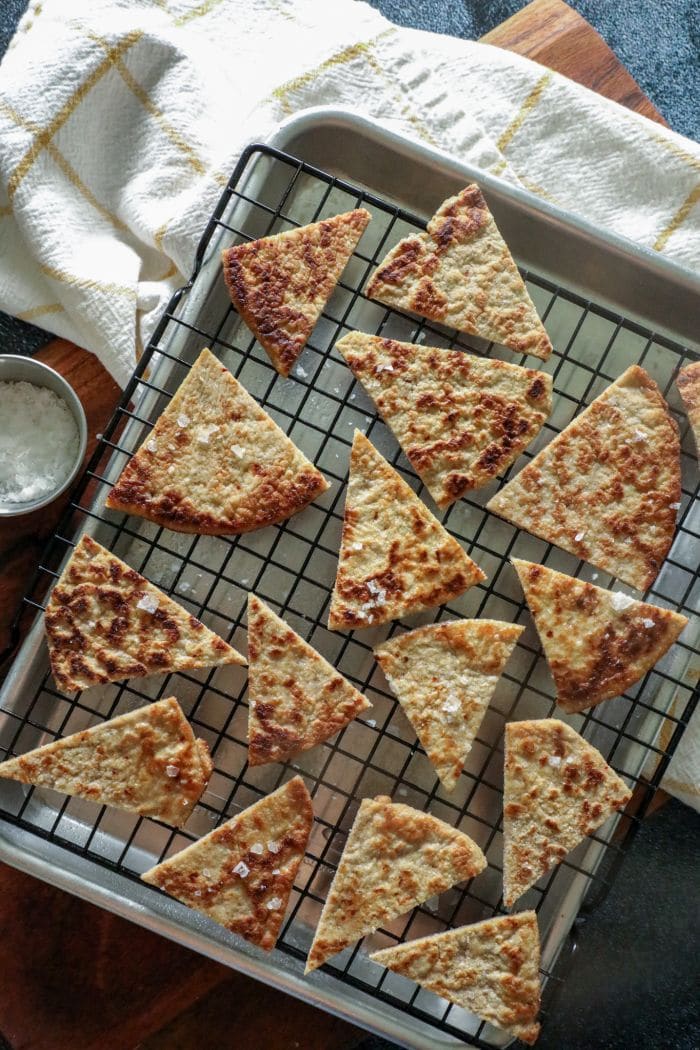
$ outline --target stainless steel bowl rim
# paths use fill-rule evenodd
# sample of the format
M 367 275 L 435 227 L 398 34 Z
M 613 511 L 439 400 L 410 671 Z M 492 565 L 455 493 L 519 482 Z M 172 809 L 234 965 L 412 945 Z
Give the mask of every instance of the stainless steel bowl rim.
M 35 500 L 18 503 L 11 503 L 0 500 L 0 517 L 16 517 L 41 509 L 54 501 L 72 484 L 81 468 L 86 452 L 88 432 L 87 421 L 81 402 L 72 386 L 59 372 L 35 358 L 16 354 L 0 354 L 0 382 L 18 382 L 25 381 L 51 390 L 59 396 L 69 408 L 78 428 L 78 448 L 73 466 L 61 485 Z

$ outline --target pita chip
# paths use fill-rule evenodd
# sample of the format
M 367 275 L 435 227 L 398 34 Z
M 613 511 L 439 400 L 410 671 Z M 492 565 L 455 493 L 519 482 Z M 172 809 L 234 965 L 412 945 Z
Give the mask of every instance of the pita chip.
M 393 248 L 371 276 L 366 295 L 392 307 L 413 312 L 441 324 L 503 345 L 517 352 L 547 359 L 552 351 L 551 343 L 508 248 L 496 225 L 478 185 L 470 184 L 456 196 L 444 201 L 423 232 L 406 237 Z
M 676 380 L 676 384 L 684 404 L 689 422 L 694 436 L 697 451 L 700 456 L 700 361 L 689 364 L 680 370 Z
M 496 917 L 471 925 L 428 936 L 376 952 L 370 956 L 372 960 L 411 980 L 530 1045 L 536 1041 L 541 1026 L 536 1021 L 540 1006 L 540 943 L 536 915 L 532 910 L 513 915 Z
M 519 626 L 490 620 L 462 620 L 425 626 L 384 642 L 373 651 L 378 662 L 416 732 L 444 787 L 449 791 L 454 789 L 505 665 L 523 629 Z
M 681 493 L 678 428 L 655 382 L 641 367 L 631 366 L 578 416 L 487 503 L 487 509 L 643 591 L 654 581 L 673 541 L 677 509 Z
M 631 792 L 605 761 L 600 753 L 568 725 L 555 718 L 508 723 L 505 729 L 504 808 L 504 903 L 509 908 L 542 876 L 556 866 L 575 847 L 629 801 Z
M 409 486 L 376 450 L 364 435 L 356 430 L 352 448 L 339 565 L 330 607 L 329 624 L 330 629 L 346 629 L 372 626 L 449 601 L 484 579 L 485 575 L 419 499 Z
M 222 253 L 224 278 L 234 306 L 268 354 L 276 370 L 286 377 L 308 339 L 371 217 L 365 209 L 356 209 L 306 226 L 232 247 Z
M 164 593 L 89 536 L 84 535 L 77 545 L 51 595 L 45 614 L 45 627 L 52 670 L 57 685 L 66 693 L 94 685 L 130 678 L 229 664 L 246 664 L 245 658 Z
M 483 853 L 469 837 L 436 818 L 404 804 L 394 803 L 387 797 L 380 796 L 374 799 L 363 799 L 354 822 L 321 915 L 308 958 L 306 972 L 316 969 L 328 959 L 360 938 L 435 895 L 444 892 L 456 883 L 474 877 L 488 865 Z
M 301 777 L 297 776 L 290 781 L 194 843 L 143 874 L 141 878 L 264 950 L 271 950 L 277 941 L 297 872 L 306 849 L 313 821 L 312 801 Z
M 249 713 L 248 732 L 250 766 L 286 761 L 292 756 L 315 746 L 341 730 L 361 712 L 372 705 L 315 650 L 255 595 L 249 593 L 248 604 Z
M 140 814 L 179 827 L 186 822 L 211 777 L 212 765 L 206 742 L 196 738 L 176 699 L 169 697 L 56 741 L 0 764 L 0 776 Z
M 661 659 L 688 623 L 687 617 L 632 598 L 620 592 L 612 592 L 548 568 L 518 559 L 512 559 L 519 578 L 557 688 L 557 703 L 568 712 L 579 712 L 625 692 Z
M 551 410 L 551 376 L 494 359 L 482 358 L 459 351 L 414 345 L 352 331 L 336 344 L 356 377 L 361 381 L 439 507 L 445 508 L 465 493 L 484 485 L 506 470 L 540 430 Z
M 204 349 L 146 439 L 126 466 L 106 500 L 109 508 L 141 516 L 173 531 L 204 534 L 239 534 L 282 521 L 303 509 L 329 487 L 325 479 L 261 407 L 208 349 Z

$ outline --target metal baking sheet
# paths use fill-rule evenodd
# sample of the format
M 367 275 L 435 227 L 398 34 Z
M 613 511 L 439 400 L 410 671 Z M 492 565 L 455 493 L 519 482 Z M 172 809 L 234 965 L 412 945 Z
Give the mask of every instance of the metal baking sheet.
M 526 454 L 532 455 L 629 364 L 640 360 L 664 389 L 683 433 L 683 497 L 675 546 L 649 596 L 659 604 L 680 609 L 692 618 L 682 640 L 631 692 L 582 716 L 563 716 L 594 744 L 632 785 L 651 755 L 665 763 L 694 702 L 691 659 L 698 642 L 697 538 L 700 528 L 695 457 L 673 378 L 682 361 L 699 357 L 688 338 L 698 281 L 662 259 L 589 228 L 513 187 L 343 112 L 320 110 L 286 122 L 272 142 L 299 161 L 259 147 L 247 151 L 202 239 L 191 284 L 171 304 L 43 564 L 30 598 L 38 606 L 80 531 L 85 528 L 245 652 L 245 597 L 250 588 L 260 594 L 368 695 L 374 708 L 335 738 L 290 765 L 248 769 L 245 760 L 247 705 L 244 671 L 238 668 L 141 680 L 90 690 L 74 699 L 60 694 L 49 676 L 40 615 L 0 693 L 0 752 L 16 753 L 173 692 L 213 751 L 215 776 L 184 832 L 56 794 L 0 783 L 0 857 L 280 988 L 412 1047 L 504 1046 L 508 1037 L 368 961 L 367 951 L 501 911 L 502 730 L 505 719 L 549 716 L 554 710 L 552 683 L 507 557 L 514 553 L 607 585 L 610 578 L 482 510 L 497 482 L 439 515 L 489 577 L 444 609 L 401 621 L 408 626 L 461 615 L 519 620 L 528 625 L 495 696 L 455 793 L 445 794 L 371 656 L 370 645 L 402 628 L 395 624 L 347 635 L 326 631 L 327 602 L 335 571 L 350 441 L 358 425 L 432 507 L 432 502 L 333 346 L 349 327 L 516 360 L 506 350 L 444 331 L 366 300 L 359 292 L 373 263 L 404 233 L 421 225 L 442 199 L 476 178 L 521 266 L 557 351 L 544 368 L 554 375 L 556 399 L 551 420 Z M 234 539 L 184 536 L 103 509 L 106 493 L 204 344 L 210 346 L 333 483 L 322 499 L 285 524 Z M 489 869 L 465 887 L 455 888 L 338 956 L 322 971 L 302 979 L 303 960 L 359 798 L 379 792 L 427 810 L 470 833 L 488 854 Z M 138 874 L 288 779 L 299 770 L 314 794 L 316 824 L 277 950 L 269 957 L 138 881 Z M 219 250 L 240 239 L 261 236 L 360 204 L 372 211 L 372 222 L 289 380 L 279 377 L 230 306 L 220 275 Z M 557 982 L 555 962 L 587 890 L 606 885 L 600 858 L 618 854 L 637 819 L 630 814 L 611 821 L 519 902 L 537 908 L 543 941 L 545 1007 Z

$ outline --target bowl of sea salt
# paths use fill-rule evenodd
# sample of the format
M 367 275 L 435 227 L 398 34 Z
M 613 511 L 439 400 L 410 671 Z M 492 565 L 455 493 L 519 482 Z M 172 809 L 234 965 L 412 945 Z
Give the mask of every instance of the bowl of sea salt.
M 87 421 L 79 399 L 70 385 L 59 373 L 35 359 L 18 355 L 0 355 L 0 516 L 15 516 L 28 513 L 44 507 L 63 493 L 74 480 L 82 464 L 87 444 Z

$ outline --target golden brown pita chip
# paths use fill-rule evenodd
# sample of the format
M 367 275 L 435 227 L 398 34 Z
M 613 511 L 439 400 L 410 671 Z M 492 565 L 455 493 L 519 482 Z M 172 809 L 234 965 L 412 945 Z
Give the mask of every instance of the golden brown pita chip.
M 286 520 L 329 488 L 325 479 L 258 404 L 208 349 L 204 349 L 147 438 L 131 459 L 106 500 L 110 508 L 144 517 L 166 528 L 185 533 L 216 534 L 238 534 Z
M 276 943 L 299 865 L 304 856 L 313 820 L 312 801 L 301 777 L 297 776 L 273 793 L 263 798 L 190 846 L 144 873 L 141 878 L 263 949 L 271 950 Z
M 552 345 L 507 246 L 498 230 L 478 185 L 470 184 L 456 196 L 444 201 L 423 232 L 406 237 L 395 246 L 371 276 L 366 293 L 370 297 L 395 308 L 412 311 L 433 321 L 501 344 L 515 351 L 547 359 L 552 351 Z
M 486 868 L 487 862 L 479 847 L 467 836 L 431 815 L 381 796 L 374 799 L 363 799 L 350 832 L 338 868 L 323 909 L 307 961 L 306 972 L 315 969 L 356 940 L 458 882 L 471 878 Z
M 631 792 L 605 761 L 600 753 L 569 726 L 556 718 L 508 723 L 505 730 L 504 811 L 504 903 L 509 908 L 542 876 L 562 861 L 565 856 L 630 800 Z
M 251 766 L 272 762 L 281 762 L 328 739 L 343 728 L 371 704 L 311 646 L 295 632 L 264 603 L 251 593 L 248 599 L 249 718 L 248 728 L 249 754 L 248 761 Z
M 164 593 L 90 537 L 83 535 L 50 596 L 45 615 L 45 626 L 52 669 L 57 685 L 66 692 L 123 679 L 228 664 L 246 664 L 245 658 Z
M 356 430 L 352 448 L 342 538 L 337 575 L 330 608 L 329 627 L 333 629 L 368 627 L 449 601 L 484 579 L 485 575 L 397 473 L 376 450 L 364 435 Z
M 513 564 L 518 574 L 557 688 L 557 703 L 568 712 L 578 712 L 623 693 L 658 662 L 688 623 L 687 617 L 629 597 L 619 592 L 612 592 L 545 567 L 513 558 Z
M 234 306 L 268 354 L 278 372 L 286 377 L 304 347 L 371 217 L 365 209 L 357 209 L 303 227 L 229 248 L 222 253 L 224 276 Z
M 654 380 L 639 366 L 631 366 L 487 503 L 487 509 L 643 591 L 655 580 L 672 543 L 681 491 L 678 429 Z
M 490 620 L 463 620 L 424 626 L 382 643 L 374 650 L 376 659 L 413 726 L 444 787 L 450 792 L 455 786 L 507 661 L 523 629 L 519 626 Z
M 356 377 L 362 382 L 439 507 L 446 507 L 468 491 L 483 486 L 507 469 L 540 430 L 551 410 L 551 376 L 494 359 L 481 358 L 459 351 L 414 345 L 351 331 L 336 344 Z
M 536 1041 L 541 1026 L 536 1021 L 540 1006 L 540 984 L 539 980 L 540 946 L 536 915 L 532 910 L 509 916 L 502 916 L 414 940 L 371 954 L 372 960 L 418 983 L 425 988 L 531 1045 Z
M 689 364 L 679 371 L 676 381 L 677 386 L 682 398 L 694 437 L 697 451 L 700 457 L 700 361 Z
M 38 748 L 0 764 L 0 776 L 140 814 L 179 827 L 186 822 L 211 777 L 212 765 L 206 742 L 196 738 L 176 699 L 172 696 Z

